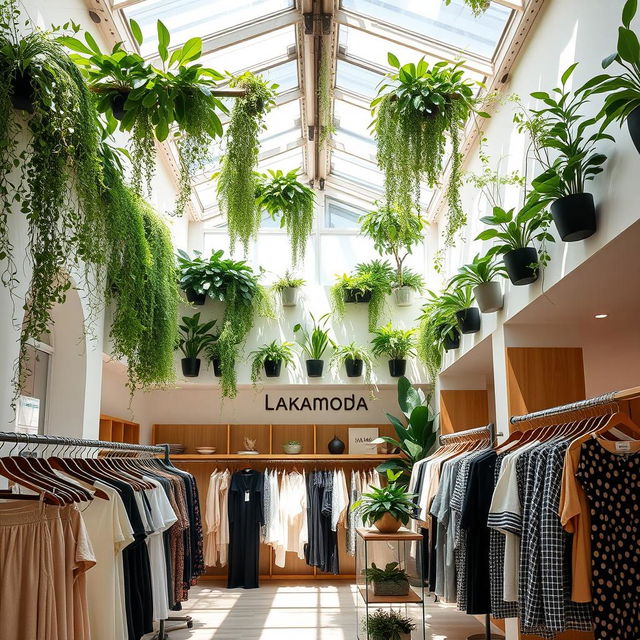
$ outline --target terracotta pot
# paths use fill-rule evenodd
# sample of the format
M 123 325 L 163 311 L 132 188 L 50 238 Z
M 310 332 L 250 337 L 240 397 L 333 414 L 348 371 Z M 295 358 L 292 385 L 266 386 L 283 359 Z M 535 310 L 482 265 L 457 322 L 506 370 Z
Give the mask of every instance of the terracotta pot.
M 381 518 L 374 522 L 374 526 L 377 528 L 380 533 L 394 533 L 398 531 L 402 524 L 401 521 L 395 518 L 389 513 L 385 513 Z

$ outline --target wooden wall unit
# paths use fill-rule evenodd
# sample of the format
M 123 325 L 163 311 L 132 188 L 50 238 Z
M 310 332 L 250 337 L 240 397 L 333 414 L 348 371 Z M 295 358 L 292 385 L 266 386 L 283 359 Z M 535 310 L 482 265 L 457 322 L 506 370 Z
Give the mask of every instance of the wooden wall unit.
M 489 423 L 488 390 L 441 390 L 440 395 L 440 428 L 442 434 L 446 434 L 486 425 Z
M 140 424 L 135 422 L 107 415 L 101 415 L 99 425 L 99 440 L 115 442 L 123 442 L 137 444 L 140 442 Z

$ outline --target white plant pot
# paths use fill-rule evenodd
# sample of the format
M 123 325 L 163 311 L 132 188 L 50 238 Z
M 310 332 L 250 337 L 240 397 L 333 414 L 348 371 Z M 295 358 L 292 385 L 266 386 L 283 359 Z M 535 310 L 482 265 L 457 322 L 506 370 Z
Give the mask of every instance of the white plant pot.
M 500 284 L 501 283 L 493 281 L 491 282 L 483 283 L 478 285 L 473 288 L 473 294 L 478 304 L 478 306 L 483 313 L 490 313 L 495 312 L 503 308 L 504 299 Z
M 281 291 L 281 299 L 283 307 L 293 307 L 297 305 L 298 291 L 297 287 L 287 287 Z
M 300 444 L 284 444 L 283 447 L 284 453 L 293 455 L 301 453 L 302 449 L 302 445 Z
M 394 289 L 394 293 L 396 305 L 402 307 L 410 306 L 412 303 L 412 288 L 405 286 Z

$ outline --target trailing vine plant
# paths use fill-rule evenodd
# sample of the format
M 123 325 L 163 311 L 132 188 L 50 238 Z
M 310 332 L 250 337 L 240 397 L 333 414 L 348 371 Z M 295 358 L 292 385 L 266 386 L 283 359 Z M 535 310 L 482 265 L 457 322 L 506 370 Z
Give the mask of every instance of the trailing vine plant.
M 259 76 L 247 72 L 230 80 L 230 86 L 245 89 L 245 95 L 236 99 L 225 137 L 225 148 L 220 171 L 212 176 L 218 179 L 217 188 L 219 207 L 227 218 L 231 249 L 239 239 L 246 254 L 250 240 L 256 236 L 261 222 L 261 212 L 256 199 L 257 180 L 255 173 L 258 161 L 259 147 L 259 134 L 264 128 L 264 118 L 275 103 L 277 85 L 267 83 Z
M 321 50 L 318 73 L 318 105 L 320 128 L 318 135 L 318 144 L 320 149 L 323 149 L 330 139 L 335 131 L 332 114 L 333 99 L 332 64 L 331 48 L 323 42 Z

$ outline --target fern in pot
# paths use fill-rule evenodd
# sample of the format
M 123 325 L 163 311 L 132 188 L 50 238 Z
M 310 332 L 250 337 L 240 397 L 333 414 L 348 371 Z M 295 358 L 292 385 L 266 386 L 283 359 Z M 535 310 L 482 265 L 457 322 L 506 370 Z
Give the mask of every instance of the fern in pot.
M 270 343 L 264 345 L 258 349 L 251 352 L 252 359 L 251 364 L 251 380 L 255 387 L 260 379 L 263 368 L 266 377 L 271 378 L 280 377 L 282 365 L 289 366 L 294 364 L 293 349 L 292 351 L 293 343 L 287 342 L 279 343 L 275 340 Z
M 334 348 L 334 343 L 330 337 L 327 325 L 330 318 L 330 314 L 325 314 L 316 319 L 314 315 L 310 314 L 312 322 L 312 329 L 310 331 L 299 323 L 294 326 L 294 333 L 298 335 L 299 343 L 303 352 L 307 356 L 306 365 L 307 373 L 308 377 L 322 377 L 324 365 L 323 357 L 328 348 Z
M 396 208 L 383 206 L 360 217 L 359 221 L 361 232 L 373 240 L 375 249 L 382 255 L 391 255 L 395 263 L 395 275 L 392 282 L 392 287 L 397 306 L 410 306 L 412 292 L 422 293 L 424 286 L 424 280 L 420 275 L 406 268 L 404 263 L 415 247 L 423 241 L 424 221 L 420 215 L 412 211 L 404 215 L 400 214 Z
M 296 278 L 293 274 L 288 271 L 286 271 L 284 275 L 275 282 L 271 287 L 272 291 L 280 296 L 281 303 L 283 307 L 293 307 L 297 305 L 299 289 L 305 285 L 306 281 L 301 278 Z
M 368 584 L 373 584 L 373 594 L 377 596 L 404 596 L 408 595 L 410 588 L 409 577 L 405 570 L 400 568 L 399 562 L 393 562 L 387 563 L 384 569 L 378 567 L 372 562 L 371 566 L 365 569 L 365 576 Z
M 457 287 L 472 287 L 472 293 L 482 313 L 490 313 L 495 312 L 503 308 L 504 298 L 498 278 L 507 278 L 507 273 L 503 264 L 497 261 L 496 255 L 486 255 L 482 257 L 478 253 L 471 263 L 462 266 L 450 281 L 450 285 Z
M 467 285 L 461 286 L 459 285 L 450 286 L 440 297 L 439 303 L 441 308 L 445 313 L 449 310 L 453 313 L 458 323 L 461 334 L 471 334 L 476 333 L 480 330 L 481 322 L 481 318 L 479 309 L 473 306 L 474 299 L 471 291 L 471 287 Z
M 182 322 L 179 326 L 179 333 L 177 346 L 184 356 L 181 361 L 183 375 L 186 377 L 196 377 L 199 375 L 201 363 L 200 355 L 216 338 L 211 332 L 216 323 L 216 320 L 200 323 L 200 314 L 199 312 L 191 316 L 182 316 Z
M 389 372 L 392 377 L 400 377 L 405 375 L 406 369 L 407 358 L 415 354 L 415 329 L 406 330 L 393 328 L 390 321 L 387 325 L 377 328 L 374 332 L 374 336 L 371 341 L 373 355 L 377 357 L 386 356 L 389 358 Z
M 410 640 L 412 631 L 416 629 L 416 625 L 411 618 L 403 615 L 401 611 L 387 610 L 380 608 L 367 616 L 363 621 L 363 630 L 371 640 Z
M 334 351 L 331 358 L 331 365 L 336 371 L 344 364 L 347 377 L 351 378 L 362 377 L 364 372 L 365 382 L 369 383 L 371 376 L 373 365 L 369 352 L 366 348 L 355 343 L 354 341 L 346 345 L 334 346 Z

